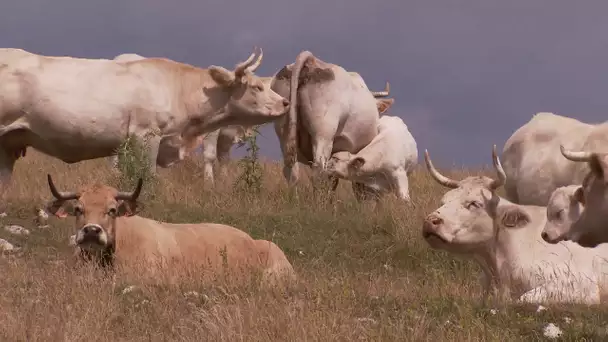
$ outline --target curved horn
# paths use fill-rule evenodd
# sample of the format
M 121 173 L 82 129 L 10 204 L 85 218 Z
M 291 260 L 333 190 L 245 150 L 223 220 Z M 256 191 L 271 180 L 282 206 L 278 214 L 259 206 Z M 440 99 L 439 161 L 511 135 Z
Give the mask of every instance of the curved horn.
M 125 200 L 134 201 L 139 197 L 143 184 L 143 179 L 139 178 L 136 188 L 133 192 L 118 192 L 118 193 L 115 197 L 115 199 L 120 200 Z
M 492 155 L 493 165 L 497 173 L 498 177 L 498 179 L 492 181 L 490 185 L 490 190 L 494 190 L 505 184 L 506 180 L 506 174 L 502 166 L 496 150 L 496 146 L 494 143 L 492 151 Z
M 252 64 L 247 67 L 246 70 L 252 72 L 252 73 L 255 72 L 260 65 L 262 61 L 263 57 L 263 52 L 262 48 L 259 48 L 260 52 L 260 53 L 256 61 Z
M 390 85 L 388 81 L 387 80 L 384 91 L 373 91 L 371 92 L 374 97 L 385 97 L 389 96 L 390 92 Z
M 427 168 L 432 177 L 440 184 L 446 187 L 451 188 L 458 188 L 459 186 L 458 182 L 443 175 L 437 170 L 435 168 L 432 163 L 427 150 L 425 148 L 425 160 Z
M 586 162 L 590 160 L 591 160 L 593 153 L 591 152 L 580 151 L 576 152 L 568 150 L 567 151 L 561 143 L 560 146 L 560 150 L 563 156 L 569 160 L 577 162 Z
M 236 76 L 241 76 L 250 65 L 254 62 L 254 57 L 255 59 L 256 52 L 259 48 L 256 46 L 254 46 L 254 52 L 244 61 L 236 65 L 234 72 Z
M 55 186 L 53 182 L 52 178 L 50 174 L 47 174 L 47 178 L 50 190 L 53 196 L 58 200 L 65 201 L 74 199 L 78 199 L 80 197 L 78 193 L 74 192 L 59 192 Z

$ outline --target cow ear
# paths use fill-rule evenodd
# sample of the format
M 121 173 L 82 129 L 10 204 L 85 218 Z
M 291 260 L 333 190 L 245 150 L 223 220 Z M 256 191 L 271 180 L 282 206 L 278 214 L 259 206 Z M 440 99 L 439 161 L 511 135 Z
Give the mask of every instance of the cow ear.
M 519 228 L 524 227 L 529 224 L 531 220 L 529 215 L 521 209 L 517 207 L 510 207 L 502 211 L 501 218 L 501 222 L 504 227 L 511 228 Z
M 66 217 L 74 214 L 74 205 L 73 201 L 54 200 L 49 203 L 46 207 L 46 211 L 59 218 L 66 218 Z
M 608 154 L 601 154 L 593 153 L 589 162 L 589 166 L 594 175 L 597 177 L 604 179 L 607 171 L 608 171 Z
M 392 98 L 385 98 L 383 99 L 376 99 L 378 111 L 379 111 L 379 114 L 383 114 L 393 105 L 395 100 Z
M 141 209 L 141 204 L 137 201 L 121 201 L 119 205 L 118 206 L 118 215 L 116 216 L 132 216 L 137 214 Z
M 580 188 L 577 188 L 572 197 L 573 201 L 580 203 L 584 205 L 585 203 L 584 192 L 583 187 L 578 187 Z
M 361 168 L 365 163 L 365 159 L 362 157 L 357 157 L 353 159 L 352 159 L 349 164 L 349 167 L 355 170 L 357 170 Z
M 208 71 L 213 80 L 221 86 L 224 87 L 229 87 L 233 85 L 235 81 L 235 76 L 233 72 L 226 69 L 220 66 L 209 66 Z

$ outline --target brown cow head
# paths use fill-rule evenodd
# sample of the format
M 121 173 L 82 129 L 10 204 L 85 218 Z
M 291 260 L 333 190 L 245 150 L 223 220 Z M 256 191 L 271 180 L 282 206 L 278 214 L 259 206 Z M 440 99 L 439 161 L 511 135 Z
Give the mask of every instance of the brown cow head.
M 55 200 L 50 203 L 47 211 L 63 219 L 69 215 L 74 216 L 77 230 L 76 241 L 77 246 L 86 251 L 103 251 L 114 248 L 116 228 L 116 218 L 123 216 L 131 216 L 135 214 L 138 206 L 137 199 L 141 191 L 143 180 L 139 179 L 136 189 L 132 192 L 121 192 L 110 186 L 98 184 L 81 188 L 79 192 L 61 192 L 57 190 L 50 175 L 48 175 L 48 183 Z

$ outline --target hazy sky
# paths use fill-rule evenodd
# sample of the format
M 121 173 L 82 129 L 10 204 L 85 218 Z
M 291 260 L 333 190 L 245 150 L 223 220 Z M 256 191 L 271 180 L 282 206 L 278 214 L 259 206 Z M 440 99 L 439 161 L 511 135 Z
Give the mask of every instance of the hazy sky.
M 391 92 L 396 101 L 390 112 L 404 118 L 417 142 L 421 162 L 424 149 L 428 149 L 436 163 L 443 166 L 485 164 L 490 162 L 491 144 L 496 143 L 500 149 L 510 135 L 539 111 L 549 111 L 591 122 L 608 120 L 608 2 L 600 0 L 579 2 L 568 0 L 419 0 L 415 1 L 395 0 L 358 1 L 352 0 L 258 0 L 254 1 L 136 0 L 85 1 L 81 0 L 16 0 L 3 2 L 0 14 L 0 46 L 19 47 L 39 54 L 105 58 L 128 52 L 149 56 L 161 56 L 204 67 L 214 64 L 232 68 L 236 62 L 246 59 L 255 44 L 264 48 L 264 61 L 256 74 L 268 76 L 292 61 L 301 50 L 309 50 L 322 59 L 361 73 L 370 88 L 381 91 L 387 79 L 391 84 Z M 262 155 L 280 159 L 280 149 L 272 125 L 267 125 L 261 132 Z

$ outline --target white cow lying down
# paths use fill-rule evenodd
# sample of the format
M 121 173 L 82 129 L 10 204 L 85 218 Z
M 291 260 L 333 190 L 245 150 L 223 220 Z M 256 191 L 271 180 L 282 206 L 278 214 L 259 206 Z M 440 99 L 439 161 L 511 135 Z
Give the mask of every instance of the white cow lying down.
M 334 176 L 352 181 L 355 194 L 360 201 L 364 197 L 363 191 L 371 191 L 379 193 L 394 191 L 399 198 L 408 202 L 410 201 L 408 177 L 417 161 L 418 156 L 417 145 L 407 126 L 401 118 L 394 116 L 381 116 L 378 125 L 378 133 L 369 144 L 361 149 L 358 153 L 354 154 L 347 151 L 337 152 L 333 154 L 328 164 L 327 172 Z M 363 184 L 363 187 L 355 186 L 355 182 Z
M 499 177 L 497 181 L 483 176 L 468 177 L 460 181 L 450 179 L 440 174 L 434 167 L 425 150 L 425 159 L 428 170 L 436 181 L 451 189 L 442 198 L 442 206 L 427 216 L 422 227 L 423 237 L 432 248 L 470 255 L 479 262 L 485 274 L 484 288 L 486 297 L 492 289 L 502 295 L 532 303 L 549 302 L 568 302 L 594 304 L 605 301 L 608 290 L 608 246 L 589 249 L 572 242 L 548 243 L 541 239 L 541 233 L 546 221 L 546 207 L 515 204 L 498 196 L 495 190 L 504 184 L 506 177 L 494 148 L 493 162 Z

